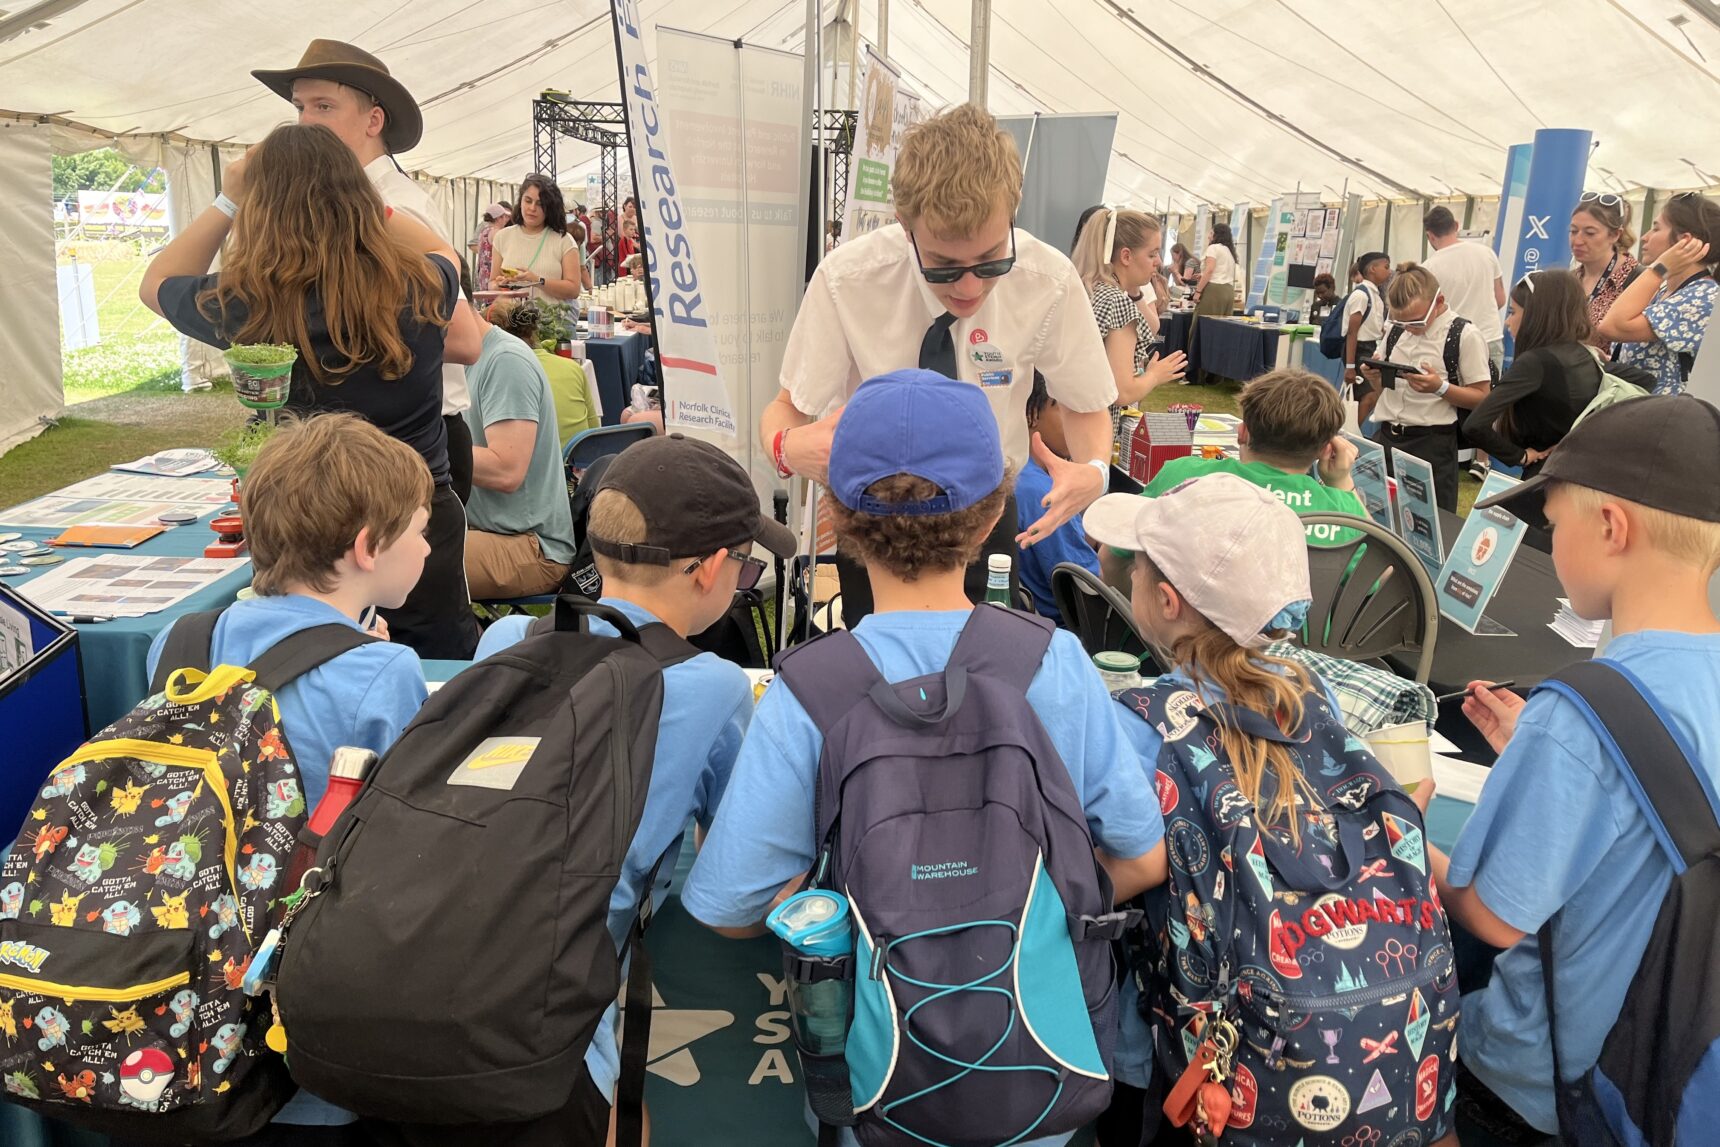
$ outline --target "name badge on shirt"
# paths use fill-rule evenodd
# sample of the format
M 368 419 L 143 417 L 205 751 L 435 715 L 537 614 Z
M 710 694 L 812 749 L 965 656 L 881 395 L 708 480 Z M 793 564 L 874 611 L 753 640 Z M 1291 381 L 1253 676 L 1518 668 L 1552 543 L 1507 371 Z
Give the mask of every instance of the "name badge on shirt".
M 1003 367 L 1005 362 L 1003 353 L 995 344 L 983 343 L 970 347 L 970 357 L 975 366 L 983 370 L 989 367 Z
M 979 384 L 982 388 L 999 387 L 1009 387 L 1012 383 L 1013 371 L 1006 370 L 982 371 L 979 377 Z

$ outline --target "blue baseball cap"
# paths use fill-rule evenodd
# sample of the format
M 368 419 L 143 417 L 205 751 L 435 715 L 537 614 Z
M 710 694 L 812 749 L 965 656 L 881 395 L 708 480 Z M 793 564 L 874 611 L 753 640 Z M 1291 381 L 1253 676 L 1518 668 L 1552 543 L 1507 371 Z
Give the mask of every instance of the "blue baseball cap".
M 994 492 L 1003 481 L 1005 467 L 996 419 L 982 388 L 926 370 L 908 368 L 863 382 L 845 408 L 833 436 L 829 468 L 830 488 L 839 502 L 852 510 L 882 516 L 946 514 L 968 508 Z M 866 491 L 875 481 L 904 473 L 929 481 L 943 491 L 940 495 L 918 502 L 891 503 L 867 496 Z

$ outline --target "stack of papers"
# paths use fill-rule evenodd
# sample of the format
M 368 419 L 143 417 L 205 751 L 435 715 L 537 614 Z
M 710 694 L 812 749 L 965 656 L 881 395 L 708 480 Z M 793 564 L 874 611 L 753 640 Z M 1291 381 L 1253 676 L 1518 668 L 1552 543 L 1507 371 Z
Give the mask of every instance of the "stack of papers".
M 1578 616 L 1573 610 L 1569 599 L 1559 598 L 1560 609 L 1549 627 L 1572 645 L 1581 648 L 1595 648 L 1600 640 L 1605 621 L 1589 621 Z

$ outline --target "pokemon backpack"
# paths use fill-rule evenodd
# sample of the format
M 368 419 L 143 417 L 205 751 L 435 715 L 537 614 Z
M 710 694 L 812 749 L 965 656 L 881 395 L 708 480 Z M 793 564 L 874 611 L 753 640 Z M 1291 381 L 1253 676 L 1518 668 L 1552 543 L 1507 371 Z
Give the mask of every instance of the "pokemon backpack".
M 1168 883 L 1147 893 L 1147 924 L 1135 934 L 1130 971 L 1142 988 L 1140 1008 L 1156 1035 L 1157 1061 L 1171 1095 L 1165 1110 L 1175 1123 L 1195 1115 L 1195 1088 L 1213 1059 L 1229 1097 L 1198 1092 L 1216 1111 L 1226 1147 L 1290 1147 L 1294 1144 L 1432 1144 L 1449 1131 L 1455 1091 L 1453 1058 L 1459 1002 L 1452 938 L 1429 876 L 1421 812 L 1317 691 L 1305 695 L 1302 726 L 1290 737 L 1272 720 L 1243 708 L 1204 702 L 1183 680 L 1164 678 L 1150 688 L 1125 691 L 1117 700 L 1163 734 L 1157 780 L 1170 861 Z M 1264 827 L 1236 779 L 1220 735 L 1221 722 L 1290 749 L 1324 806 L 1298 809 L 1298 840 L 1279 826 Z M 1269 772 L 1259 800 L 1269 804 L 1276 790 Z
M 149 697 L 54 767 L 0 873 L 0 1075 L 6 1098 L 49 1116 L 130 1141 L 180 1143 L 228 1140 L 259 1132 L 294 1091 L 283 1060 L 264 1048 L 271 1012 L 264 1000 L 244 995 L 240 982 L 275 915 L 280 883 L 305 819 L 305 798 L 273 695 L 295 678 L 374 638 L 335 623 L 288 636 L 249 667 L 208 666 L 217 611 L 183 617 L 170 632 Z

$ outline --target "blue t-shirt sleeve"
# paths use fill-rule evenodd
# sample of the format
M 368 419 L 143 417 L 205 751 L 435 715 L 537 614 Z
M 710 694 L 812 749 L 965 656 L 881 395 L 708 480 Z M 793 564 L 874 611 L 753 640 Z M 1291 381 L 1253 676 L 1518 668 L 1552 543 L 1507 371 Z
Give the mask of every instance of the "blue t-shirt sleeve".
M 1605 860 L 1622 833 L 1616 803 L 1598 771 L 1614 769 L 1583 719 L 1567 701 L 1545 694 L 1533 698 L 1520 714 L 1513 738 L 1491 771 L 1476 808 L 1452 851 L 1448 880 L 1454 887 L 1472 886 L 1492 913 L 1515 930 L 1532 935 L 1565 904 Z
M 695 819 L 708 833 L 727 790 L 754 711 L 750 683 L 743 681 L 743 691 L 719 726 L 710 746 L 706 767 L 701 776 L 698 790 L 695 795 L 696 808 Z
M 503 650 L 525 638 L 530 624 L 535 618 L 513 615 L 495 622 L 484 631 L 473 657 L 474 661 L 480 661 Z
M 387 751 L 418 712 L 429 695 L 420 659 L 412 649 L 402 646 L 388 646 L 383 651 L 390 654 L 366 684 L 361 681 L 355 682 L 355 694 L 360 700 L 355 710 L 351 739 L 343 743 L 369 749 L 379 754 Z M 366 646 L 365 650 L 375 650 L 377 646 Z
M 1123 712 L 1107 692 L 1101 679 L 1072 632 L 1058 631 L 1028 695 L 1078 784 L 1080 797 L 1094 842 L 1113 856 L 1129 860 L 1148 853 L 1163 837 L 1163 824 L 1151 777 L 1143 779 L 1122 727 Z M 1047 704 L 1046 687 L 1056 703 Z
M 544 406 L 543 399 L 548 385 L 544 372 L 532 354 L 499 354 L 487 373 L 483 403 L 483 420 L 486 428 L 504 421 L 521 420 L 536 423 L 540 418 Z
M 817 729 L 788 688 L 780 683 L 767 690 L 756 709 L 712 824 L 682 893 L 683 905 L 692 916 L 709 925 L 740 928 L 762 921 L 774 897 L 786 883 L 810 868 L 815 852 L 814 792 L 821 742 Z

